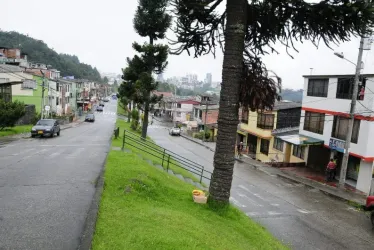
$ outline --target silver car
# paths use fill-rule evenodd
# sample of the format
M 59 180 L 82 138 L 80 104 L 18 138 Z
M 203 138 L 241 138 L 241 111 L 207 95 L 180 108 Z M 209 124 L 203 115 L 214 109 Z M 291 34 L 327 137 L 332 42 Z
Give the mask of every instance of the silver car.
M 177 135 L 180 136 L 181 134 L 181 129 L 178 127 L 174 127 L 169 130 L 169 134 L 173 136 L 173 135 Z
M 31 137 L 42 136 L 44 136 L 53 137 L 56 133 L 58 137 L 60 134 L 60 125 L 59 125 L 57 120 L 53 119 L 42 119 L 38 121 L 36 125 L 32 127 L 31 132 Z

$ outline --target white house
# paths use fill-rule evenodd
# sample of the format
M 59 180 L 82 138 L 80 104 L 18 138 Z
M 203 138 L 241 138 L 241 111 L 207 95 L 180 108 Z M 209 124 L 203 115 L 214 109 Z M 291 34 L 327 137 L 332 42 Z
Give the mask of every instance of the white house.
M 307 165 L 322 171 L 324 170 L 330 158 L 336 157 L 338 165 L 337 175 L 340 175 L 340 168 L 342 161 L 346 136 L 348 127 L 348 120 L 353 89 L 353 75 L 309 75 L 304 77 L 304 87 L 301 118 L 299 134 L 319 139 L 321 145 L 306 146 L 302 148 L 307 156 Z M 371 182 L 373 177 L 373 172 L 374 150 L 373 144 L 374 136 L 374 74 L 361 75 L 355 119 L 350 149 L 350 154 L 347 172 L 347 183 L 366 193 L 370 191 Z
M 194 105 L 200 105 L 200 102 L 195 100 L 176 100 L 172 105 L 172 112 L 173 122 L 178 122 L 182 123 L 188 121 L 190 121 L 190 118 L 194 115 L 192 114 L 194 107 Z

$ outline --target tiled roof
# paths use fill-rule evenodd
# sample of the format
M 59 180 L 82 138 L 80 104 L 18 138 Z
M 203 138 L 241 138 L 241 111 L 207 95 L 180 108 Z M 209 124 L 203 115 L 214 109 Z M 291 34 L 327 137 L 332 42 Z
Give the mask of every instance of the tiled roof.
M 22 68 L 18 66 L 11 65 L 5 64 L 0 64 L 0 73 L 6 73 L 19 72 L 23 72 L 23 68 Z

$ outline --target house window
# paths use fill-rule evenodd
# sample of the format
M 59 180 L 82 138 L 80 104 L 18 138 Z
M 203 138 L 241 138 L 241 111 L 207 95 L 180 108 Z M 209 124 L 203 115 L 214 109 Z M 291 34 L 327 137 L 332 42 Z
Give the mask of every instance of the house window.
M 334 116 L 332 133 L 331 136 L 338 139 L 345 140 L 347 135 L 348 131 L 349 118 L 338 116 Z M 355 119 L 354 122 L 351 140 L 352 143 L 357 143 L 358 141 L 359 132 L 360 126 L 360 120 Z
M 308 81 L 308 85 L 307 96 L 323 97 L 327 97 L 328 91 L 328 84 L 329 80 L 327 79 L 309 79 Z
M 243 107 L 242 112 L 241 122 L 247 124 L 248 124 L 248 109 L 244 109 Z
M 267 114 L 259 113 L 257 119 L 257 127 L 263 129 L 273 129 L 274 125 L 274 115 L 272 114 Z
M 202 110 L 197 111 L 200 112 L 198 114 L 198 118 L 201 119 L 202 119 Z
M 325 117 L 325 114 L 321 113 L 317 113 L 311 112 L 306 111 L 305 113 L 304 126 L 304 130 L 320 134 L 323 134 Z
M 11 86 L 10 84 L 1 84 L 0 87 L 0 99 L 1 99 L 6 102 L 10 102 L 12 101 Z
M 301 146 L 297 145 L 293 145 L 293 156 L 297 157 L 301 159 L 304 159 L 304 154 L 305 148 Z
M 281 139 L 277 138 L 274 138 L 273 147 L 275 149 L 281 151 L 283 151 L 283 147 L 284 143 Z
M 181 108 L 181 104 L 178 103 L 177 106 L 177 108 Z
M 270 141 L 265 139 L 261 139 L 260 152 L 266 155 L 268 155 L 269 151 L 269 147 Z
M 341 99 L 352 99 L 353 89 L 353 85 L 354 79 L 352 78 L 339 78 L 338 81 L 337 85 L 337 89 L 336 98 Z M 358 87 L 358 100 L 364 100 L 364 96 L 366 83 L 366 78 L 361 78 L 360 81 L 360 83 Z

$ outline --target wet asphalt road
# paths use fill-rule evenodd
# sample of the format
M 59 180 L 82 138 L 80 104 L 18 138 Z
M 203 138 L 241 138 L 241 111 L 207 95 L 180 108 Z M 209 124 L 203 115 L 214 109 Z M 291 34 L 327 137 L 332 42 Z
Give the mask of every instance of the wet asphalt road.
M 374 232 L 367 214 L 360 212 L 349 206 L 344 202 L 329 197 L 317 190 L 306 187 L 304 185 L 291 182 L 254 169 L 245 164 L 237 163 L 234 170 L 234 178 L 231 193 L 231 202 L 242 210 L 251 218 L 266 227 L 273 235 L 293 249 L 374 249 Z M 181 137 L 173 137 L 168 135 L 168 131 L 160 124 L 156 124 L 149 127 L 148 134 L 157 144 L 203 165 L 208 169 L 213 170 L 213 159 L 214 153 L 202 146 Z
M 106 105 L 102 114 L 96 114 L 96 123 L 84 123 L 72 128 L 61 131 L 60 137 L 23 139 L 4 144 L 0 143 L 0 249 L 55 249 L 77 249 L 89 207 L 90 207 L 95 190 L 95 182 L 101 172 L 105 158 L 109 149 L 110 138 L 112 134 L 116 117 L 116 106 L 114 102 Z

